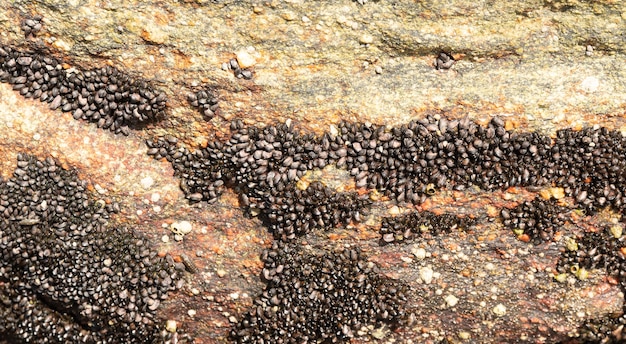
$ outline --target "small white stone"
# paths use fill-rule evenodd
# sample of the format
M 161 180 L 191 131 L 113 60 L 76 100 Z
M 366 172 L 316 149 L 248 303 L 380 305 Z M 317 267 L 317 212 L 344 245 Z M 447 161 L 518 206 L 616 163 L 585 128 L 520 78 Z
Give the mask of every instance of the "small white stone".
M 196 288 L 192 288 L 191 291 L 193 295 L 197 295 L 201 292 Z
M 462 331 L 458 333 L 459 338 L 465 340 L 471 338 L 471 333 L 466 331 Z
M 393 216 L 401 214 L 400 213 L 400 208 L 394 205 L 389 209 L 388 213 Z
M 599 79 L 598 78 L 593 76 L 588 76 L 590 77 L 587 77 L 581 82 L 580 87 L 583 91 L 590 93 L 592 93 L 598 90 L 600 83 Z
M 106 192 L 106 191 L 103 187 L 98 184 L 94 184 L 94 189 L 100 194 L 105 194 Z
M 450 294 L 445 297 L 444 300 L 449 307 L 454 307 L 458 302 L 458 298 L 455 296 Z
M 188 312 L 187 312 L 190 317 L 192 317 L 196 315 L 196 310 L 192 309 L 189 309 Z
M 140 182 L 141 186 L 145 189 L 148 189 L 153 186 L 154 182 L 153 178 L 149 176 L 142 178 Z
M 244 69 L 247 68 L 254 66 L 256 63 L 256 59 L 245 50 L 239 50 L 236 54 L 236 58 L 240 68 Z
M 166 323 L 166 327 L 165 327 L 167 331 L 172 333 L 176 332 L 177 328 L 177 322 L 174 320 L 167 320 Z
M 237 300 L 239 298 L 239 294 L 237 293 L 233 293 L 229 294 L 229 297 L 233 300 Z
M 174 236 L 174 240 L 178 242 L 182 241 L 184 237 L 182 236 L 184 235 L 179 234 L 175 234 Z
M 178 234 L 185 235 L 191 232 L 192 230 L 192 226 L 190 222 L 188 221 L 179 221 L 171 224 L 171 231 L 174 233 Z
M 376 74 L 382 74 L 383 70 L 382 67 L 378 66 L 376 66 L 375 69 Z
M 158 206 L 154 206 L 153 208 L 153 212 L 158 213 L 161 211 L 161 207 L 157 205 Z
M 234 323 L 238 322 L 237 321 L 236 317 L 232 316 L 231 316 L 228 318 L 229 322 Z
M 367 34 L 363 34 L 359 39 L 359 43 L 364 44 L 369 44 L 373 43 L 374 39 L 371 35 L 366 33 Z
M 162 242 L 166 243 L 169 242 L 169 236 L 167 235 L 163 235 L 161 239 L 162 241 Z
M 426 256 L 426 250 L 423 248 L 414 245 L 411 250 L 411 252 L 416 258 L 420 260 L 425 258 Z
M 35 133 L 33 136 L 33 140 L 38 141 L 41 139 L 41 135 L 39 133 Z
M 103 262 L 104 266 L 109 267 L 111 266 L 112 262 L 113 261 L 109 258 L 105 259 Z
M 337 136 L 339 134 L 338 130 L 335 126 L 331 124 L 329 130 L 329 134 L 330 132 L 331 136 Z
M 506 308 L 504 305 L 500 304 L 497 304 L 492 310 L 493 313 L 498 316 L 502 316 L 506 314 Z
M 433 271 L 431 267 L 425 266 L 427 267 L 424 267 L 420 268 L 419 272 L 421 280 L 426 284 L 430 284 L 432 282 L 433 276 Z
M 152 193 L 151 196 L 151 202 L 155 203 L 159 201 L 160 199 L 160 194 L 158 193 Z

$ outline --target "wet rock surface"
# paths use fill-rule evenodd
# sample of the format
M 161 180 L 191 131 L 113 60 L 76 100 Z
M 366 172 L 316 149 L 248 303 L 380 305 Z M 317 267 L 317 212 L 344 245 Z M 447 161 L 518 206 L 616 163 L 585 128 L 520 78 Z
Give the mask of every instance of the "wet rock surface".
M 309 338 L 337 338 L 354 342 L 572 342 L 618 336 L 623 305 L 621 225 L 623 177 L 615 168 L 624 164 L 624 157 L 584 146 L 613 147 L 625 130 L 626 76 L 623 68 L 626 13 L 619 2 L 605 1 L 428 2 L 356 1 L 313 2 L 163 1 L 157 5 L 136 1 L 69 1 L 41 0 L 0 3 L 1 47 L 47 55 L 64 75 L 82 75 L 84 70 L 109 77 L 112 71 L 150 85 L 148 103 L 162 91 L 156 110 L 164 112 L 137 125 L 113 125 L 85 113 L 96 101 L 83 103 L 71 87 L 85 87 L 82 81 L 69 83 L 55 111 L 42 102 L 21 97 L 42 89 L 39 79 L 31 80 L 27 70 L 38 72 L 22 55 L 2 60 L 4 76 L 0 89 L 0 175 L 5 182 L 14 176 L 18 154 L 34 155 L 40 162 L 51 156 L 59 168 L 75 170 L 89 193 L 120 204 L 116 222 L 135 229 L 147 246 L 170 261 L 186 284 L 156 307 L 154 327 L 169 333 L 170 340 L 191 337 L 198 343 L 226 342 L 259 337 L 260 311 L 288 310 L 287 302 L 300 294 L 263 275 L 277 270 L 262 253 L 276 251 L 273 245 L 289 245 L 291 251 L 277 253 L 313 267 L 314 274 L 344 288 L 360 274 L 350 272 L 346 283 L 318 265 L 340 265 L 356 249 L 359 263 L 376 267 L 365 279 L 403 287 L 399 326 L 390 326 L 379 306 L 370 318 L 358 318 L 340 309 Z M 378 146 L 356 134 L 366 127 L 398 127 L 430 116 L 451 121 L 468 119 L 486 131 L 493 117 L 501 118 L 500 127 L 511 133 L 537 133 L 548 140 L 547 146 L 572 147 L 549 155 L 584 157 L 572 167 L 574 180 L 560 173 L 531 169 L 547 161 L 529 162 L 523 167 L 538 180 L 522 184 L 497 176 L 524 175 L 524 170 L 492 165 L 495 175 L 461 189 L 462 177 L 443 179 L 444 170 L 423 175 L 405 171 L 399 174 L 425 189 L 392 188 L 398 184 L 380 171 L 396 162 L 358 158 Z M 406 230 L 394 230 L 393 244 L 381 245 L 381 221 L 390 228 L 392 219 L 426 212 L 471 220 L 472 224 L 397 240 Z M 288 121 L 303 169 L 284 165 L 290 148 L 266 150 L 267 167 L 240 165 L 264 126 L 278 126 Z M 346 137 L 345 152 L 340 147 L 317 151 L 306 143 L 325 134 Z M 15 298 L 23 290 L 2 279 L 3 300 Z M 463 159 L 424 154 L 432 162 L 463 165 Z M 242 152 L 235 162 L 218 155 L 229 140 L 236 141 L 227 155 Z M 495 157 L 508 152 L 499 145 L 483 147 Z M 248 142 L 234 132 L 259 128 Z M 170 162 L 185 156 L 193 164 L 180 168 Z M 274 187 L 288 181 L 295 198 Z M 297 206 L 314 192 L 315 203 Z M 268 318 L 282 323 L 290 316 L 283 314 Z M 256 187 L 262 175 L 270 191 Z M 332 158 L 319 158 L 320 151 L 334 151 Z M 363 321 L 342 323 L 338 315 Z M 338 124 L 342 121 L 361 125 L 355 129 Z M 573 128 L 563 139 L 556 130 Z M 145 86 L 128 81 L 116 87 Z M 24 229 L 10 222 L 1 229 Z M 102 130 L 71 114 L 112 130 Z M 306 284 L 312 292 L 329 288 Z M 288 279 L 304 279 L 302 275 L 290 273 Z M 432 152 L 447 152 L 447 143 Z M 144 144 L 160 140 L 163 144 L 157 147 Z M 231 120 L 243 121 L 231 130 Z M 341 208 L 340 215 L 323 215 Z M 325 198 L 347 196 L 328 203 Z M 292 318 L 293 329 L 303 323 Z M 350 203 L 368 201 L 351 209 Z M 68 315 L 74 310 L 54 310 Z

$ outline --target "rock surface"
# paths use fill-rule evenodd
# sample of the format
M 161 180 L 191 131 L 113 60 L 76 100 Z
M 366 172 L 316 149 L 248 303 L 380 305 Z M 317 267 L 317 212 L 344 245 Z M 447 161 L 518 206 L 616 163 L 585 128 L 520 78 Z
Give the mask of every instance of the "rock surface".
M 626 133 L 626 8 L 618 1 L 537 0 L 505 2 L 471 1 L 423 2 L 367 1 L 280 1 L 168 0 L 147 4 L 142 1 L 16 0 L 0 4 L 0 43 L 21 49 L 48 51 L 71 67 L 86 69 L 110 65 L 152 82 L 169 97 L 166 117 L 127 137 L 114 135 L 36 101 L 24 99 L 7 84 L 0 84 L 0 175 L 6 180 L 14 170 L 17 152 L 26 152 L 42 157 L 51 156 L 78 170 L 81 178 L 91 182 L 96 193 L 122 203 L 122 222 L 139 227 L 157 249 L 177 257 L 184 252 L 195 264 L 199 272 L 187 275 L 187 286 L 173 296 L 158 310 L 164 319 L 177 320 L 177 328 L 195 337 L 197 343 L 225 342 L 232 325 L 251 305 L 262 287 L 260 253 L 273 240 L 258 219 L 242 216 L 237 196 L 228 190 L 214 205 L 187 203 L 169 164 L 150 159 L 144 140 L 171 134 L 191 148 L 201 147 L 210 139 L 228 137 L 230 120 L 241 119 L 247 124 L 264 125 L 290 120 L 301 130 L 320 133 L 342 120 L 398 125 L 431 113 L 452 118 L 466 117 L 486 124 L 493 115 L 507 120 L 514 129 L 551 133 L 560 128 L 600 125 Z M 370 327 L 353 341 L 437 343 L 446 338 L 450 342 L 558 342 L 574 336 L 585 320 L 602 318 L 622 310 L 623 296 L 612 280 L 599 271 L 582 282 L 570 277 L 565 283 L 554 282 L 555 267 L 563 242 L 535 246 L 519 241 L 499 223 L 488 220 L 492 208 L 531 197 L 528 191 L 469 194 L 449 191 L 432 198 L 426 207 L 476 215 L 482 222 L 474 231 L 402 246 L 379 246 L 375 237 L 380 215 L 401 210 L 383 202 L 370 220 L 353 231 L 339 230 L 308 238 L 312 244 L 335 246 L 357 243 L 388 277 L 408 283 L 414 289 L 407 310 L 415 315 L 410 325 L 394 330 Z M 219 98 L 219 109 L 209 122 L 186 99 L 200 87 L 209 87 Z M 184 221 L 191 223 L 192 230 L 176 241 L 170 225 Z M 40 31 L 22 32 L 23 21 L 41 15 L 43 25 Z M 450 68 L 434 68 L 441 51 L 455 59 Z M 230 59 L 236 59 L 252 77 L 238 77 Z M 349 185 L 345 172 L 326 184 Z M 421 247 L 427 254 L 412 254 Z

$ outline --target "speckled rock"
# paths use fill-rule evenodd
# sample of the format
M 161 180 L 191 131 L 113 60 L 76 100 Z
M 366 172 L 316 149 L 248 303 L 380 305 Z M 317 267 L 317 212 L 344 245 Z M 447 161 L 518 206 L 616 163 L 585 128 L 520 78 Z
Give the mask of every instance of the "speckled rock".
M 120 137 L 72 119 L 71 114 L 51 110 L 43 103 L 24 99 L 7 84 L 0 85 L 0 178 L 9 179 L 18 151 L 44 158 L 50 156 L 77 171 L 102 197 L 116 200 L 123 205 L 122 221 L 138 226 L 162 253 L 170 253 L 182 269 L 182 253 L 196 265 L 198 273 L 186 273 L 187 287 L 162 304 L 159 314 L 196 338 L 196 343 L 227 342 L 232 323 L 253 304 L 254 295 L 262 293 L 260 253 L 271 244 L 271 236 L 256 218 L 243 216 L 237 195 L 228 190 L 213 204 L 188 204 L 169 164 L 148 158 L 144 140 L 169 135 L 191 148 L 202 147 L 208 141 L 228 137 L 230 120 L 243 119 L 246 124 L 263 125 L 291 120 L 297 128 L 322 133 L 342 119 L 395 126 L 432 113 L 455 118 L 468 117 L 485 124 L 494 114 L 504 118 L 509 129 L 551 132 L 559 128 L 599 124 L 626 132 L 626 68 L 626 11 L 620 1 L 534 0 L 499 2 L 455 0 L 446 2 L 338 1 L 245 2 L 230 0 L 167 0 L 151 3 L 140 1 L 17 0 L 0 3 L 0 44 L 50 53 L 71 68 L 91 69 L 109 65 L 150 81 L 168 97 L 165 119 Z M 499 224 L 488 221 L 492 210 L 528 199 L 533 190 L 510 190 L 488 194 L 444 192 L 418 208 L 476 215 L 480 223 L 473 232 L 398 246 L 380 246 L 376 240 L 376 227 L 391 205 L 383 201 L 357 232 L 337 231 L 306 239 L 317 245 L 359 245 L 386 276 L 408 283 L 413 289 L 406 314 L 414 313 L 407 327 L 396 330 L 365 328 L 355 340 L 439 343 L 442 339 L 485 342 L 535 341 L 558 342 L 576 333 L 585 321 L 621 311 L 623 296 L 612 279 L 601 272 L 592 272 L 587 280 L 566 279 L 562 284 L 554 280 L 561 241 L 542 246 L 523 243 Z M 200 86 L 209 87 L 219 100 L 219 112 L 208 119 L 188 104 L 186 97 Z M 181 241 L 160 241 L 180 219 L 193 219 L 193 230 Z M 340 188 L 355 189 L 344 173 L 325 171 L 316 177 Z M 252 79 L 238 78 L 228 64 L 231 59 L 244 59 Z M 435 61 L 442 51 L 454 59 L 449 68 L 435 69 Z M 443 299 L 450 295 L 459 300 L 453 307 Z M 37 18 L 25 33 L 24 23 Z M 426 270 L 430 283 L 420 283 Z

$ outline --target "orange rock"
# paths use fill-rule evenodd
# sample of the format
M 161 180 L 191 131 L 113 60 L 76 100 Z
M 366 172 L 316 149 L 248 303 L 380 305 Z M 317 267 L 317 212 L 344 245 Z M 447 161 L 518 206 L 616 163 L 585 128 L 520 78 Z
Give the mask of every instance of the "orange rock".
M 550 199 L 552 195 L 549 189 L 541 189 L 543 190 L 539 191 L 539 196 L 546 200 L 548 200 Z
M 329 239 L 335 241 L 340 239 L 343 237 L 339 234 L 335 233 L 330 233 L 328 236 Z
M 486 208 L 487 215 L 490 217 L 494 218 L 498 216 L 499 216 L 500 212 L 498 208 L 494 207 L 495 206 L 488 205 Z

